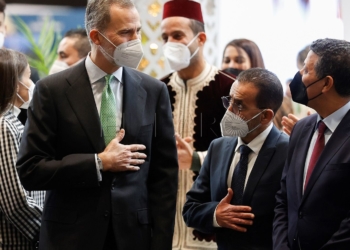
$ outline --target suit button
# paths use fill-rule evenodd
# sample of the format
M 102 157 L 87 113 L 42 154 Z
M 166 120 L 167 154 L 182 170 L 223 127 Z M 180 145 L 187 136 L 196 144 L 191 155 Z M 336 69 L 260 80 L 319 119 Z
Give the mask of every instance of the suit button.
M 109 216 L 109 212 L 107 211 L 105 211 L 104 216 L 107 217 Z
M 303 214 L 300 210 L 299 215 L 299 219 L 302 219 L 303 218 Z

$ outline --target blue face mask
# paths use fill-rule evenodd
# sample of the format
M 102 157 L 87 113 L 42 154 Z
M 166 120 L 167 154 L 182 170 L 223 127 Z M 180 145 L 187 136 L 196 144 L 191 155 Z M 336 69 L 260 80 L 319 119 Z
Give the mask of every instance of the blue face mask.
M 323 77 L 315 81 L 307 86 L 305 86 L 302 80 L 302 76 L 300 72 L 298 71 L 295 75 L 289 86 L 290 88 L 291 93 L 293 101 L 304 105 L 307 105 L 309 101 L 310 101 L 318 97 L 323 94 L 322 92 L 314 97 L 309 99 L 308 95 L 307 94 L 307 88 L 308 88 L 314 84 L 326 77 Z

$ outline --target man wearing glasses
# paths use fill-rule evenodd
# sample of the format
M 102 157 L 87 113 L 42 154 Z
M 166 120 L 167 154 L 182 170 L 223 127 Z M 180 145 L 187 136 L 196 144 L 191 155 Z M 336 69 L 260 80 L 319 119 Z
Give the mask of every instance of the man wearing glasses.
M 216 239 L 219 249 L 230 249 L 234 246 L 234 250 L 247 249 L 272 249 L 272 225 L 274 214 L 275 194 L 280 187 L 280 180 L 287 153 L 288 141 L 288 136 L 277 129 L 273 124 L 274 115 L 282 103 L 283 97 L 282 85 L 276 75 L 264 69 L 252 68 L 241 73 L 231 87 L 230 96 L 222 98 L 224 106 L 227 110 L 221 122 L 221 132 L 224 137 L 214 140 L 210 146 L 199 175 L 192 188 L 187 194 L 187 199 L 183 211 L 183 216 L 187 225 L 198 229 L 206 233 L 216 233 Z

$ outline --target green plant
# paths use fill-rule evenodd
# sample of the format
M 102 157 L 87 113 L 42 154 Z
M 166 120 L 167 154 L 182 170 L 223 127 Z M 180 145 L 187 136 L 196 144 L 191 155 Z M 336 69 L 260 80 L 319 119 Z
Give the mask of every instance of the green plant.
M 54 31 L 54 21 L 47 17 L 44 20 L 43 27 L 40 33 L 38 40 L 36 41 L 33 33 L 25 22 L 19 17 L 15 16 L 13 18 L 18 29 L 25 37 L 28 41 L 30 43 L 32 54 L 27 56 L 30 66 L 37 69 L 39 73 L 40 78 L 48 75 L 50 67 L 51 67 L 57 56 L 57 50 L 60 39 L 60 35 Z

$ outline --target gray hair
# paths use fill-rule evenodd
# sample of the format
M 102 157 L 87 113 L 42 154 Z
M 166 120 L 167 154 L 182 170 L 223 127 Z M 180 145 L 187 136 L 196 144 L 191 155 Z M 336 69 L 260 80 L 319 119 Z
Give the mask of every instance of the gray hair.
M 90 41 L 90 37 L 89 35 L 91 30 L 93 29 L 97 29 L 102 32 L 103 32 L 110 21 L 111 20 L 110 13 L 110 9 L 111 5 L 117 5 L 122 8 L 131 8 L 135 7 L 135 6 L 132 0 L 89 0 L 87 5 L 85 17 L 85 26 L 87 34 Z

